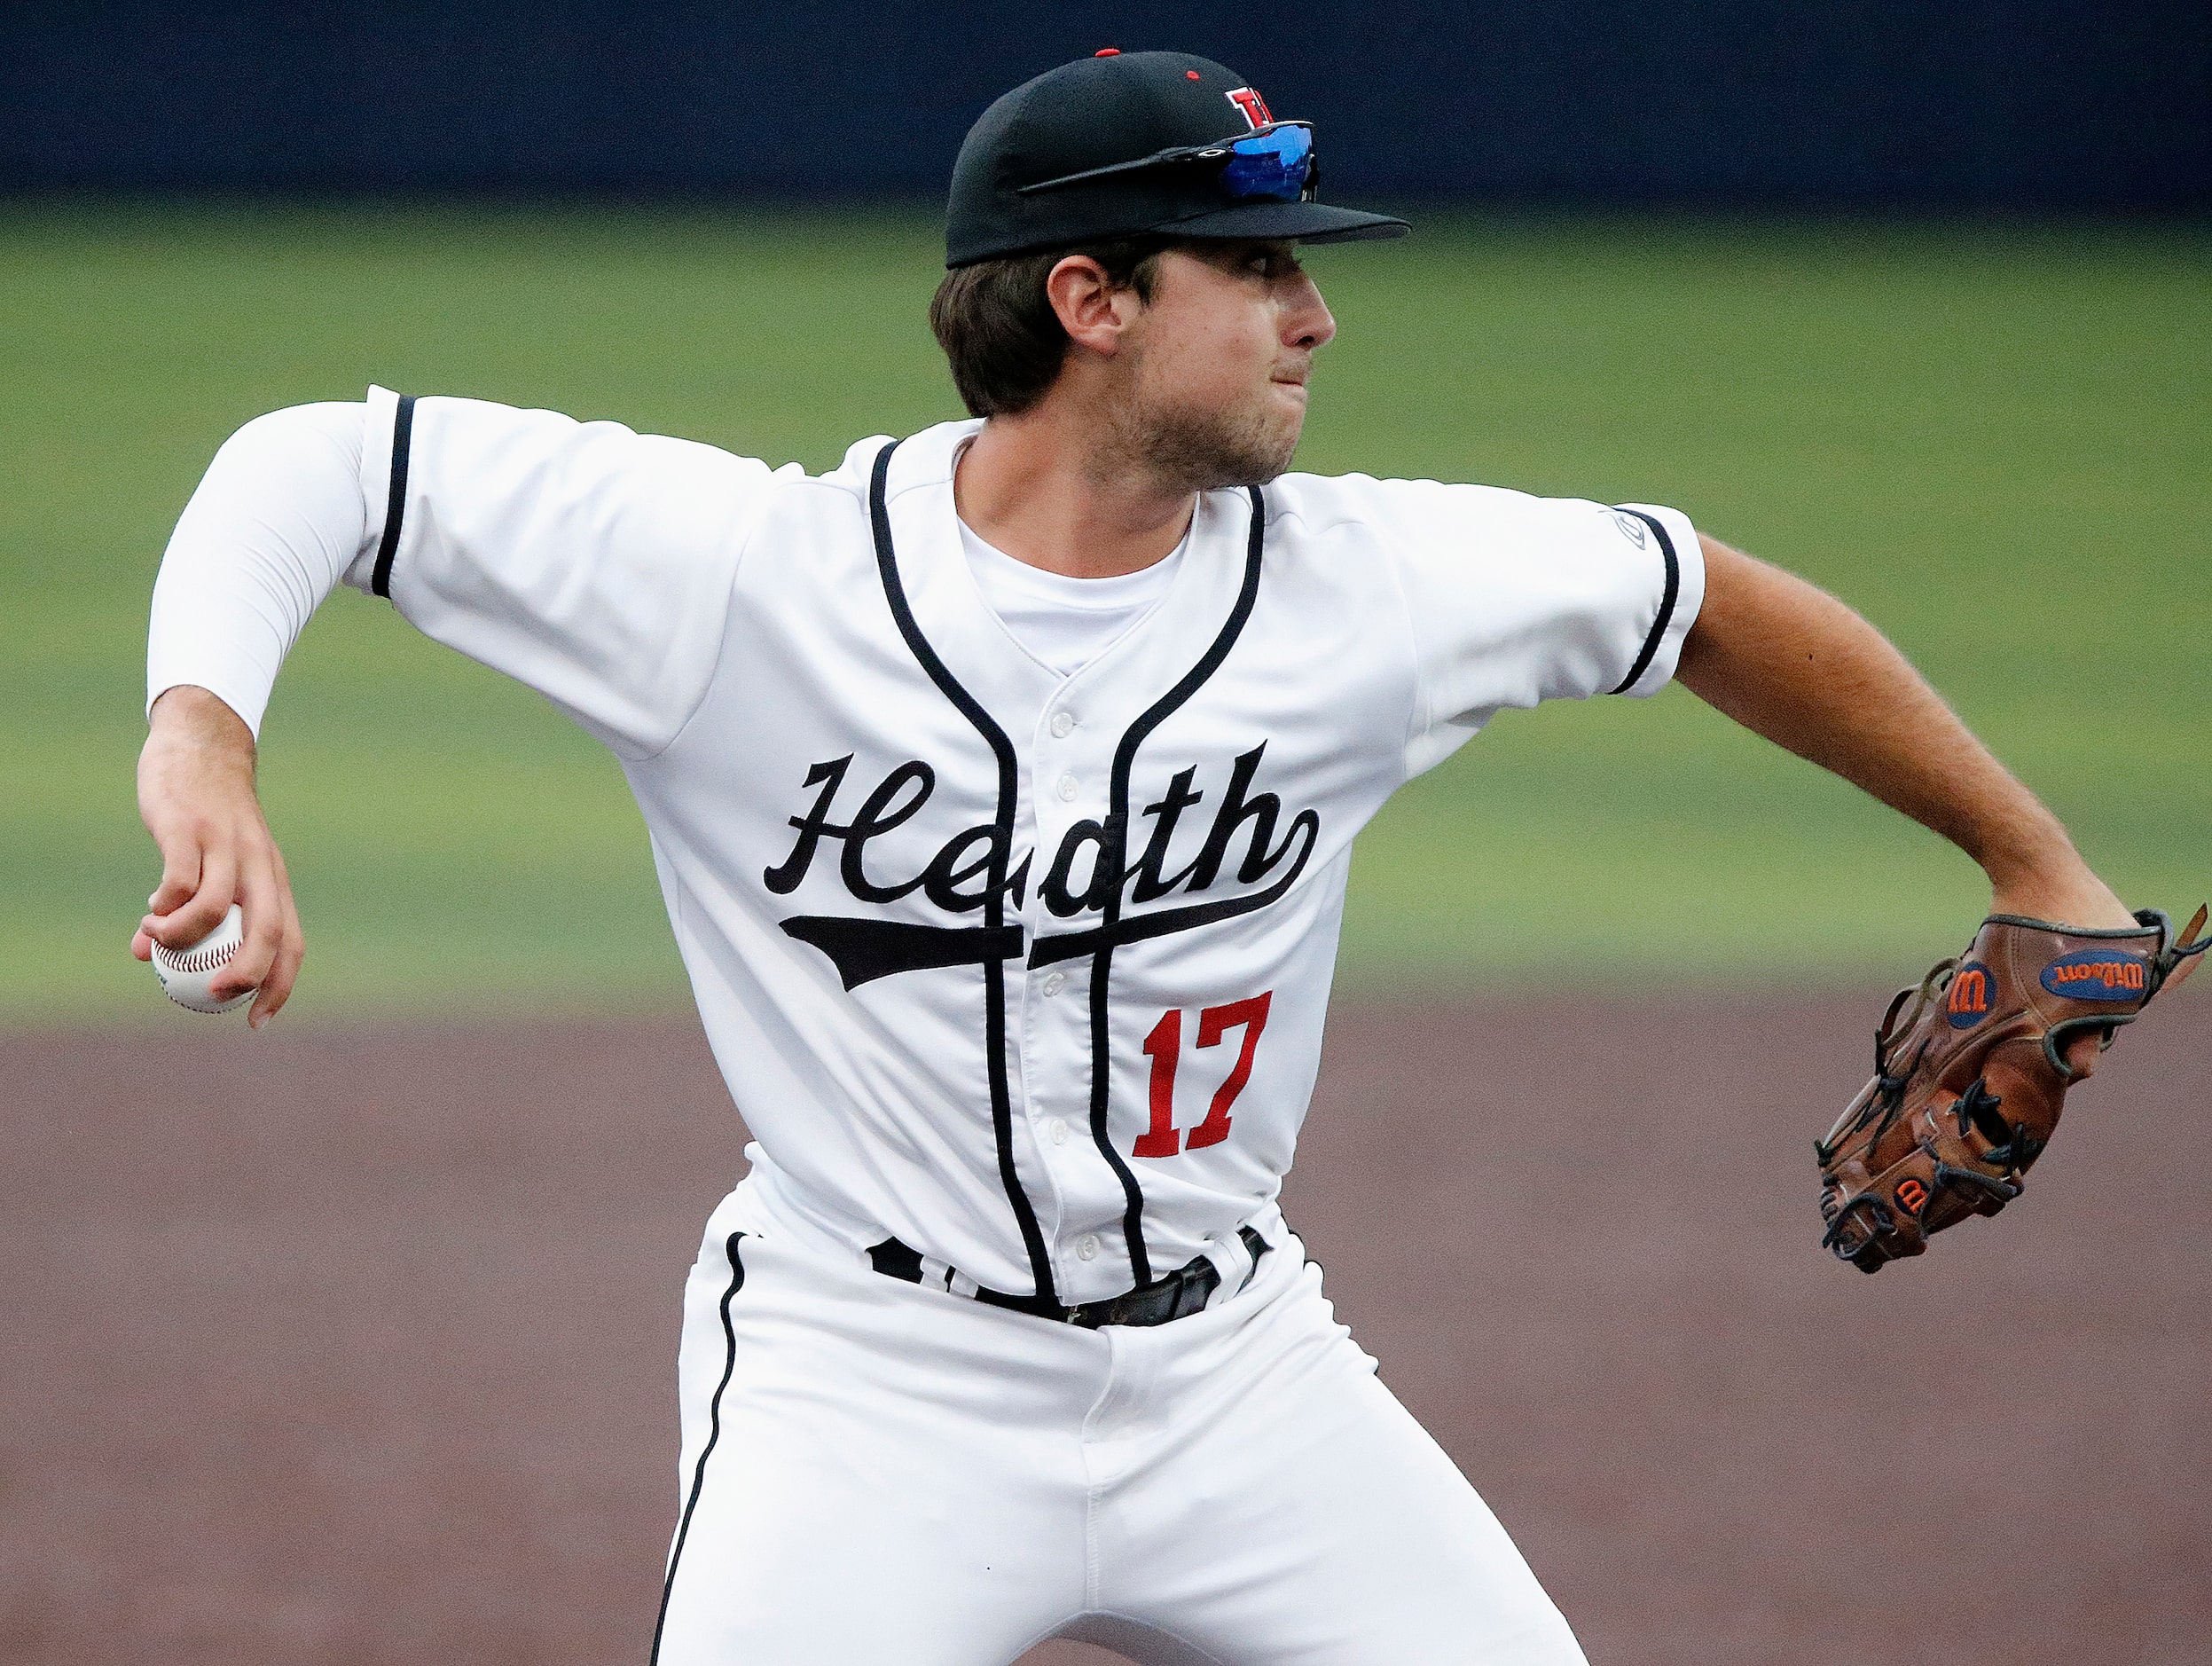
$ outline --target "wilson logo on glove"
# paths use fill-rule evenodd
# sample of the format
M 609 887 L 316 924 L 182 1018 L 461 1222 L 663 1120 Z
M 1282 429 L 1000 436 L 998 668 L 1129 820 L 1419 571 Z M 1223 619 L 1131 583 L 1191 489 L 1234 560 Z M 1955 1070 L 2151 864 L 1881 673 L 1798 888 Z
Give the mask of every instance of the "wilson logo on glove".
M 2146 963 L 2140 956 L 2108 949 L 2087 949 L 2063 955 L 2043 969 L 2040 981 L 2048 992 L 2078 1000 L 2130 1002 L 2137 999 L 2146 988 Z
M 1897 1185 L 1894 1195 L 1899 1206 L 1909 1214 L 1918 1214 L 1926 1201 L 1929 1194 L 1926 1186 L 1917 1177 L 1907 1177 Z
M 1988 967 L 1970 963 L 1958 968 L 1953 978 L 1948 995 L 1947 1009 L 1950 1025 L 1956 1029 L 1968 1028 L 1980 1022 L 1991 1010 L 1990 982 Z

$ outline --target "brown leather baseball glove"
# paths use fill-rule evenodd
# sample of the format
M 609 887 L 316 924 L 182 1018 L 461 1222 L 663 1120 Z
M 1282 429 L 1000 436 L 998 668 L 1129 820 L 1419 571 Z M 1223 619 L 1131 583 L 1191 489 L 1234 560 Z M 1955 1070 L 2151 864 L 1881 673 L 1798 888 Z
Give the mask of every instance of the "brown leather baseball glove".
M 2091 1073 L 2098 1056 L 2161 988 L 2179 984 L 2212 942 L 2197 940 L 2208 914 L 2201 906 L 2179 939 L 2161 912 L 2137 911 L 2136 930 L 2079 930 L 2014 916 L 1989 916 L 1963 957 L 1939 963 L 1917 987 L 1899 991 L 1876 1034 L 1876 1075 L 1816 1147 L 1822 1181 L 1823 1244 L 1868 1274 L 1891 1260 L 1920 1254 L 1929 1236 L 1973 1214 L 1993 1215 L 2022 1191 L 2022 1175 L 2050 1142 L 2068 1088 Z

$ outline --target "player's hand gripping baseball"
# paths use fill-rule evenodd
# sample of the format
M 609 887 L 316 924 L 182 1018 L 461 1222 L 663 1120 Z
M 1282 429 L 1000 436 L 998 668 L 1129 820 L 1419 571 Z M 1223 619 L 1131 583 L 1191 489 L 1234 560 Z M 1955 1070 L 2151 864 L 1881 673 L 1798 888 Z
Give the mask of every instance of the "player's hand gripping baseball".
M 244 941 L 212 988 L 218 997 L 259 987 L 247 1018 L 258 1029 L 284 1007 L 305 955 L 302 933 L 284 862 L 258 801 L 255 782 L 255 746 L 252 732 L 229 707 L 206 689 L 183 685 L 166 691 L 156 703 L 137 773 L 140 813 L 161 854 L 162 876 L 131 943 L 133 955 L 150 961 L 155 941 L 171 948 L 184 948 L 214 931 L 234 901 L 244 910 Z

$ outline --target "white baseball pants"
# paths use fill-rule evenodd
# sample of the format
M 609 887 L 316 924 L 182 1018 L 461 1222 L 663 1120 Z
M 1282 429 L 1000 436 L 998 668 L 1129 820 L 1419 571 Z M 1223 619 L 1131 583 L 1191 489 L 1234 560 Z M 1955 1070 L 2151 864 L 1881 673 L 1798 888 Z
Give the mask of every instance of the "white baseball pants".
M 1584 1658 L 1568 1627 L 1494 1516 L 1444 1453 L 1384 1387 L 1322 1293 L 1322 1275 L 1276 1217 L 1251 1284 L 1203 1312 L 1157 1327 L 1086 1331 L 903 1283 L 746 1199 L 749 1181 L 718 1209 L 687 1286 L 680 1363 L 682 1508 L 655 1647 L 655 1666 L 1003 1666 L 1047 1637 L 1079 1637 L 1164 1666 L 1568 1666 Z

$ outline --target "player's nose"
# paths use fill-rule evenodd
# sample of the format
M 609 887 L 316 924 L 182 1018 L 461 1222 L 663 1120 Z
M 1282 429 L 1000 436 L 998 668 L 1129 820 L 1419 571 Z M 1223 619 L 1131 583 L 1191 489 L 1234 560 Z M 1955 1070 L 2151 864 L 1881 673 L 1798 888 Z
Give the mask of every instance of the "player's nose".
M 1312 350 L 1327 343 L 1336 334 L 1336 321 L 1309 275 L 1300 272 L 1283 297 L 1281 339 L 1285 345 Z

